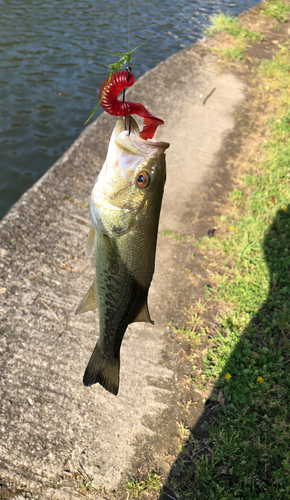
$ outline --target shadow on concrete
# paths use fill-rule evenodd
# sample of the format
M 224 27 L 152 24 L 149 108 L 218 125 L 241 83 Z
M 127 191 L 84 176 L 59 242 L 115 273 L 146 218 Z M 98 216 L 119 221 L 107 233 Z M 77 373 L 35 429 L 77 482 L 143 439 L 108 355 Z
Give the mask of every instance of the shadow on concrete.
M 184 499 L 239 498 L 251 498 L 267 500 L 273 498 L 288 498 L 286 493 L 276 496 L 282 476 L 290 472 L 285 469 L 289 456 L 290 354 L 290 204 L 286 210 L 278 210 L 275 218 L 264 236 L 263 245 L 264 257 L 269 270 L 270 282 L 267 299 L 246 327 L 216 383 L 212 394 L 206 403 L 205 410 L 198 422 L 191 431 L 182 451 L 171 469 L 167 483 L 160 496 L 160 500 Z M 212 446 L 211 429 L 222 424 L 216 443 L 218 442 L 214 456 L 210 452 Z M 230 320 L 218 326 L 219 332 L 226 337 L 228 331 L 235 332 L 234 321 Z M 252 297 L 257 297 L 264 283 L 250 283 L 246 285 L 252 289 Z M 254 259 L 262 259 L 253 247 L 250 256 Z M 203 467 L 201 462 L 212 459 L 211 466 Z M 248 303 L 249 314 L 253 311 L 255 303 Z M 202 467 L 204 472 L 204 484 L 200 480 Z M 232 376 L 228 381 L 225 377 L 227 372 Z M 259 383 L 258 377 L 263 377 L 264 381 Z M 228 429 L 224 426 L 228 421 Z

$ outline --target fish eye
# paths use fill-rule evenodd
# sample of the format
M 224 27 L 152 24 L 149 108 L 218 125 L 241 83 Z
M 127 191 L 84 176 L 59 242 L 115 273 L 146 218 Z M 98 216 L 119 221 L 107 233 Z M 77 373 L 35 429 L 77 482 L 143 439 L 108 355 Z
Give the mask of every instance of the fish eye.
M 150 181 L 150 176 L 147 172 L 143 171 L 141 172 L 140 172 L 137 178 L 137 185 L 140 189 L 144 189 L 145 188 L 149 185 Z

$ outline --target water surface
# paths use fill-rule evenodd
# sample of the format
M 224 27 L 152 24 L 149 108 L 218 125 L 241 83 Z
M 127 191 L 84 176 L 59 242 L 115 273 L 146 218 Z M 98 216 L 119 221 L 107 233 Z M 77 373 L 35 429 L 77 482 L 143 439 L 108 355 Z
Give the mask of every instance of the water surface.
M 128 1 L 104 0 L 87 1 L 79 0 L 51 0 L 47 2 L 40 0 L 0 0 L 0 197 L 0 219 L 27 189 L 63 154 L 84 128 L 84 123 L 96 106 L 99 88 L 109 71 L 108 64 L 117 60 L 102 52 L 128 51 Z M 252 0 L 222 1 L 200 0 L 131 0 L 131 16 L 130 49 L 149 37 L 154 36 L 135 53 L 137 59 L 132 62 L 132 70 L 136 78 L 169 56 L 201 38 L 212 14 L 221 11 L 236 15 L 259 2 Z

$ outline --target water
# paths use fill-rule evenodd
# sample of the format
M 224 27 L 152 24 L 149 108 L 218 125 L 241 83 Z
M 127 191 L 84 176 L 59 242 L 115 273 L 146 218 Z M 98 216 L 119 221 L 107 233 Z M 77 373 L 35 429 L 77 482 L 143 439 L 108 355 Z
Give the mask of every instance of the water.
M 0 0 L 0 203 L 0 219 L 29 187 L 63 154 L 84 128 L 84 123 L 97 104 L 99 87 L 108 74 L 108 64 L 117 60 L 113 57 L 102 53 L 128 50 L 128 0 L 121 2 L 114 0 L 51 0 L 47 2 L 40 0 Z M 204 0 L 131 0 L 131 24 L 130 49 L 153 35 L 151 39 L 134 54 L 138 59 L 132 61 L 133 72 L 136 78 L 169 56 L 201 38 L 211 15 L 221 10 L 236 15 L 259 2 L 252 0 L 220 1 Z

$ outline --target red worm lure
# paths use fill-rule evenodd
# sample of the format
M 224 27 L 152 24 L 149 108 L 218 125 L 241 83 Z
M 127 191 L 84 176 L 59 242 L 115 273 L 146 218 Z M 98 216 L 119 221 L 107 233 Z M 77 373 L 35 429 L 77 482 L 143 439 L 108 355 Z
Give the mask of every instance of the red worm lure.
M 149 113 L 143 105 L 139 103 L 135 103 L 127 101 L 123 102 L 118 100 L 118 95 L 121 91 L 134 84 L 134 76 L 131 72 L 125 71 L 114 73 L 113 74 L 111 79 L 108 84 L 109 77 L 104 81 L 100 89 L 99 95 L 99 99 L 102 99 L 101 104 L 104 110 L 108 113 L 114 116 L 126 116 L 134 114 L 144 118 L 144 127 L 141 133 L 142 140 L 152 139 L 158 126 L 165 123 L 164 121 L 155 117 Z M 103 100 L 102 98 L 103 92 L 104 93 Z

